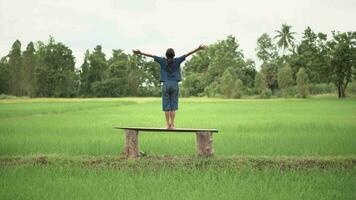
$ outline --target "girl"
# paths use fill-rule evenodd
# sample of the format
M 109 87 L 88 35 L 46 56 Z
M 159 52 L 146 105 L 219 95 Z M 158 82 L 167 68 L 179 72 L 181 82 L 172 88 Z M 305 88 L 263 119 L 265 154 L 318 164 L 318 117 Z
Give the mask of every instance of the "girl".
M 182 56 L 175 58 L 175 51 L 171 48 L 167 49 L 165 58 L 146 53 L 144 53 L 139 50 L 133 50 L 134 54 L 142 55 L 150 57 L 160 64 L 160 81 L 163 82 L 162 91 L 162 109 L 165 113 L 166 123 L 166 129 L 175 129 L 174 122 L 175 116 L 175 112 L 178 108 L 178 104 L 179 88 L 178 84 L 181 80 L 181 69 L 180 64 L 189 56 L 196 52 L 205 48 L 204 44 L 199 46 L 199 47 L 188 53 Z

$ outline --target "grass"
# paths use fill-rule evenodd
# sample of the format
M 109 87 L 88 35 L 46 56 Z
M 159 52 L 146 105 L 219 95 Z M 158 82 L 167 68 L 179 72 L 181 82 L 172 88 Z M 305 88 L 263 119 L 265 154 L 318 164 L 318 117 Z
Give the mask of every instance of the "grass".
M 354 99 L 341 100 L 333 99 L 319 99 L 297 100 L 293 99 L 257 100 L 239 100 L 197 99 L 181 99 L 180 108 L 177 114 L 176 127 L 209 128 L 218 128 L 220 132 L 214 135 L 214 140 L 216 155 L 221 156 L 244 155 L 269 156 L 352 156 L 356 154 L 356 104 Z M 124 138 L 121 130 L 114 130 L 113 126 L 137 126 L 160 127 L 164 126 L 164 117 L 160 109 L 160 99 L 148 99 L 146 103 L 143 99 L 135 99 L 77 100 L 56 101 L 52 99 L 48 101 L 40 101 L 22 100 L 18 103 L 0 103 L 0 155 L 56 154 L 65 155 L 118 155 L 122 149 Z M 140 135 L 140 149 L 150 154 L 195 155 L 195 136 L 190 134 L 144 133 Z
M 356 184 L 355 179 L 356 171 L 343 171 L 335 170 L 321 171 L 316 169 L 297 171 L 282 171 L 275 169 L 256 170 L 247 168 L 236 170 L 232 169 L 216 170 L 194 170 L 188 171 L 180 169 L 176 170 L 164 169 L 156 171 L 141 170 L 137 171 L 101 169 L 92 169 L 73 167 L 52 166 L 46 167 L 20 167 L 2 168 L 0 172 L 1 180 L 0 199 L 7 199 L 122 199 L 334 199 L 355 199 L 355 190 Z
M 275 99 L 265 100 L 247 99 L 239 100 L 192 98 L 181 98 L 176 121 L 176 127 L 207 128 L 218 128 L 220 133 L 214 134 L 215 158 L 206 160 L 196 159 L 195 135 L 187 133 L 145 133 L 140 135 L 140 150 L 145 152 L 148 156 L 137 160 L 126 160 L 119 157 L 124 141 L 123 131 L 112 128 L 116 126 L 137 126 L 160 127 L 164 125 L 160 98 L 51 99 L 0 99 L 0 199 L 239 199 L 356 199 L 356 181 L 356 98 L 339 100 L 329 96 L 320 97 L 302 100 L 298 99 Z

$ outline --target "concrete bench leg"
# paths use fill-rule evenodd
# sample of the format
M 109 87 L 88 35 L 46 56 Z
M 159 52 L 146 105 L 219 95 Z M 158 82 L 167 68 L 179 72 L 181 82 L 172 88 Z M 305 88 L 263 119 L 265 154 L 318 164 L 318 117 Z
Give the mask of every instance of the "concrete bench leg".
M 124 155 L 128 158 L 133 158 L 138 157 L 139 153 L 138 148 L 138 131 L 136 130 L 125 130 L 126 140 L 125 139 Z
M 213 141 L 212 137 L 212 133 L 210 132 L 198 132 L 196 133 L 197 139 L 197 146 L 198 156 L 201 157 L 209 157 L 214 155 Z

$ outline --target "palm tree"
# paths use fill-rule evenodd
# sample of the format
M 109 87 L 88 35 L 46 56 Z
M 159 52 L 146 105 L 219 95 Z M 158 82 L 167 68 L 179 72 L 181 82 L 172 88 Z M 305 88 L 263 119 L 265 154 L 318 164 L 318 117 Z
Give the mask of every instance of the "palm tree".
M 283 57 L 286 49 L 289 49 L 294 46 L 293 40 L 295 40 L 296 39 L 292 36 L 297 33 L 295 32 L 291 32 L 291 28 L 293 27 L 286 24 L 282 24 L 281 30 L 277 30 L 275 31 L 279 34 L 275 36 L 274 39 L 279 38 L 279 39 L 277 43 L 278 47 L 283 49 Z

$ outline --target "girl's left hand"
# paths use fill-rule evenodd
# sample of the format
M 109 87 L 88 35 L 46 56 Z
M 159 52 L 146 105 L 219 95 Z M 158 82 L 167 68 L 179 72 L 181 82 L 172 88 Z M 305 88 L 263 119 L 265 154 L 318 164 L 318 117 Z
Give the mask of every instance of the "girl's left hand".
M 205 48 L 206 48 L 206 46 L 202 44 L 200 45 L 199 45 L 198 49 L 201 50 Z

